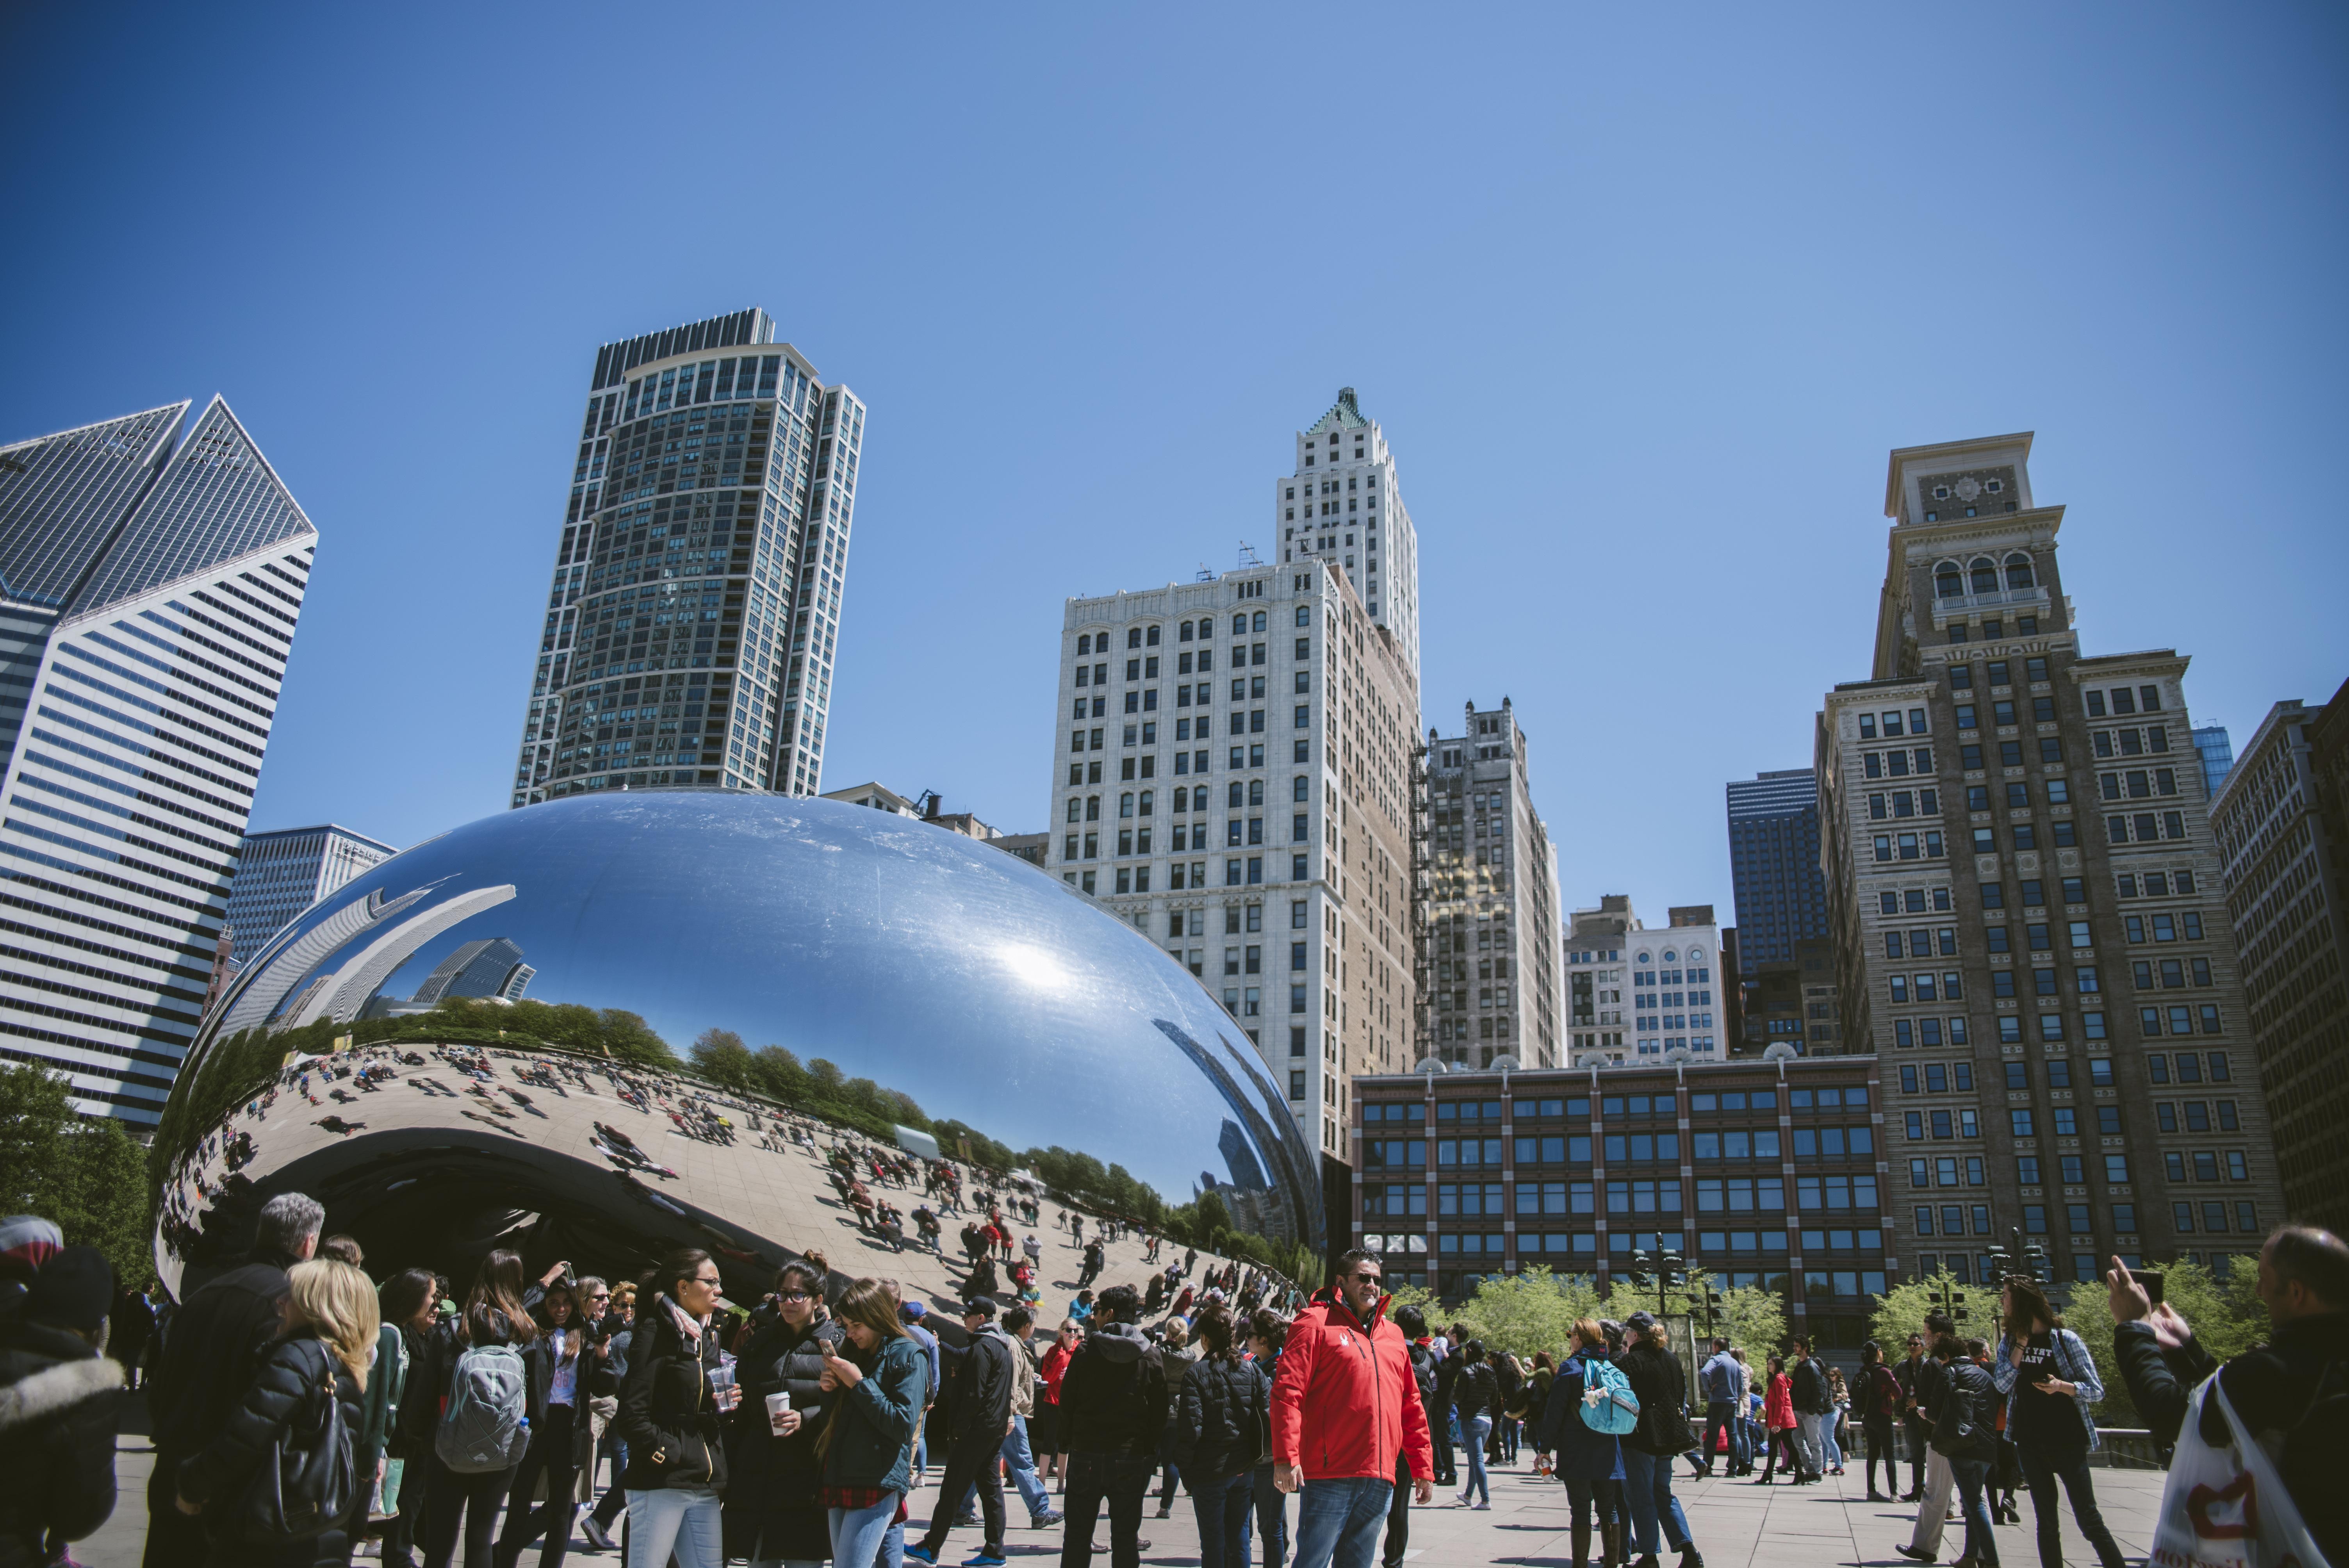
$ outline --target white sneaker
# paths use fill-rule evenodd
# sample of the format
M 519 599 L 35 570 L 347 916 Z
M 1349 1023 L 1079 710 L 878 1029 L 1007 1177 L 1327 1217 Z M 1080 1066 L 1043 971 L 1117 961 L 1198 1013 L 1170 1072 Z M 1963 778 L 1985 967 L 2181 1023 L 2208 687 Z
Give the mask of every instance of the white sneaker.
M 1488 1511 L 1490 1507 L 1489 1502 L 1479 1501 L 1470 1505 L 1472 1511 Z

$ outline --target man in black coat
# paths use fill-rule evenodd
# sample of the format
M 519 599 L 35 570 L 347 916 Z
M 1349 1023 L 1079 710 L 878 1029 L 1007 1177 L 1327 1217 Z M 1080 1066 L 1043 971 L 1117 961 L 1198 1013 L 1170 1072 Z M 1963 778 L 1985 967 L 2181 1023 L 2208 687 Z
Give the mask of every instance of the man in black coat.
M 1158 1348 L 1133 1326 L 1141 1297 L 1132 1286 L 1120 1284 L 1102 1291 L 1097 1301 L 1092 1330 L 1068 1365 L 1061 1388 L 1062 1435 L 1069 1475 L 1063 1503 L 1062 1568 L 1090 1568 L 1093 1527 L 1105 1502 L 1111 1521 L 1111 1568 L 1133 1568 L 1145 1543 L 1139 1534 L 1144 1495 L 1156 1469 L 1170 1396 L 1164 1363 Z
M 1798 1336 L 1794 1341 L 1795 1358 L 1789 1367 L 1791 1403 L 1798 1419 L 1796 1444 L 1801 1462 L 1795 1480 L 1796 1485 L 1819 1481 L 1824 1476 L 1824 1433 L 1835 1409 L 1825 1368 L 1816 1357 L 1809 1339 Z
M 1005 1522 L 1001 1479 L 998 1464 L 1003 1440 L 1011 1429 L 1011 1403 L 1018 1350 L 995 1326 L 996 1304 L 982 1295 L 967 1302 L 963 1322 L 969 1341 L 960 1358 L 947 1424 L 952 1441 L 929 1527 L 921 1542 L 905 1549 L 906 1558 L 935 1564 L 955 1522 L 955 1511 L 975 1484 L 978 1491 L 984 1532 L 982 1556 L 1003 1557 Z
M 1431 1346 L 1431 1352 L 1441 1352 L 1434 1367 L 1435 1396 L 1430 1413 L 1430 1429 L 1433 1446 L 1435 1487 L 1447 1487 L 1458 1483 L 1451 1437 L 1451 1417 L 1454 1384 L 1464 1364 L 1459 1350 L 1468 1335 L 1464 1325 L 1454 1323 L 1444 1336 Z
M 148 1397 L 157 1457 L 148 1493 L 149 1524 L 143 1558 L 144 1568 L 178 1568 L 204 1560 L 212 1549 L 202 1523 L 176 1508 L 176 1482 L 181 1463 L 209 1442 L 249 1389 L 264 1354 L 280 1331 L 282 1305 L 291 1290 L 286 1270 L 315 1254 L 324 1216 L 323 1206 L 305 1194 L 285 1193 L 270 1199 L 261 1211 L 251 1261 L 212 1280 L 191 1295 L 171 1320 L 150 1379 Z
M 90 1247 L 70 1247 L 51 1256 L 27 1285 L 20 1309 L 0 1325 L 0 1568 L 39 1568 L 69 1542 L 87 1538 L 109 1518 L 116 1501 L 115 1456 L 119 1413 L 124 1397 L 125 1369 L 94 1349 L 107 1325 L 113 1273 L 102 1255 Z
M 1907 1357 L 1891 1368 L 1902 1396 L 1899 1417 L 1904 1429 L 1912 1477 L 1910 1491 L 1897 1501 L 1918 1501 L 1923 1494 L 1927 1427 L 1918 1409 L 1923 1397 L 1920 1386 L 1921 1375 L 1926 1366 L 1926 1337 L 1921 1334 L 1912 1334 L 1907 1341 Z
M 2219 1366 L 2195 1340 L 2188 1321 L 2166 1303 L 2157 1307 L 2117 1257 L 2107 1279 L 2117 1361 L 2135 1406 L 2158 1443 L 2173 1443 L 2188 1413 L 2192 1391 L 2215 1370 L 2229 1404 L 2266 1450 L 2278 1456 L 2278 1470 L 2303 1522 L 2330 1563 L 2349 1564 L 2349 1492 L 2340 1483 L 2349 1473 L 2349 1243 L 2313 1226 L 2287 1225 L 2271 1234 L 2260 1254 L 2257 1289 L 2275 1329 L 2269 1340 Z M 2204 1442 L 2221 1447 L 2232 1441 L 2224 1416 L 2212 1399 L 2204 1406 L 2199 1430 Z

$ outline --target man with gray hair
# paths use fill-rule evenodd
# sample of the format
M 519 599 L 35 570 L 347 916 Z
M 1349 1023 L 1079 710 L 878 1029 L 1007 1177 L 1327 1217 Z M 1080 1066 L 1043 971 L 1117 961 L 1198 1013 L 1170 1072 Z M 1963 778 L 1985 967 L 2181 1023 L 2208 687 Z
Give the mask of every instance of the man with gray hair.
M 290 1292 L 289 1267 L 315 1255 L 325 1216 L 323 1206 L 304 1193 L 283 1193 L 270 1199 L 260 1211 L 253 1252 L 245 1264 L 214 1278 L 191 1294 L 172 1319 L 156 1356 L 148 1394 L 156 1460 L 149 1488 L 149 1522 L 143 1568 L 173 1568 L 204 1560 L 211 1549 L 202 1522 L 175 1507 L 180 1461 L 209 1442 L 253 1382 L 261 1357 L 279 1331 L 283 1304 Z

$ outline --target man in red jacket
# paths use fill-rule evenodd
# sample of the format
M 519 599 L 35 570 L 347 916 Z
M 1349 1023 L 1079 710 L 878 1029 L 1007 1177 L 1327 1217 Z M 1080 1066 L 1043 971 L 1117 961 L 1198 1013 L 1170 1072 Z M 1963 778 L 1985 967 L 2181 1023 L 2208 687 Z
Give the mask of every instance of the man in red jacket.
M 1371 1568 L 1390 1508 L 1399 1458 L 1408 1465 L 1417 1502 L 1433 1500 L 1433 1459 L 1429 1428 L 1401 1328 L 1385 1319 L 1389 1298 L 1381 1294 L 1381 1264 L 1377 1255 L 1351 1250 L 1340 1258 L 1337 1284 L 1316 1296 L 1294 1319 L 1278 1364 L 1270 1411 L 1276 1487 L 1284 1493 L 1302 1488 L 1295 1568 Z

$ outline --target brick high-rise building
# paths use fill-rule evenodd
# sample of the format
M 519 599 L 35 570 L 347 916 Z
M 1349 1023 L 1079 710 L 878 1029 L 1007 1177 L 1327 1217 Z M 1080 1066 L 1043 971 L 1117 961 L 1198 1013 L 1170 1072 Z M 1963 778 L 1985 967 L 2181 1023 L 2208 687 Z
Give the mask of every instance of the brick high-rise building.
M 1484 1068 L 1502 1056 L 1526 1068 L 1564 1065 L 1557 852 L 1531 800 L 1526 738 L 1506 696 L 1496 710 L 1464 704 L 1463 730 L 1454 738 L 1428 731 L 1423 778 L 1428 835 L 1429 913 L 1418 975 L 1418 1055 L 1453 1064 Z
M 2065 1278 L 2095 1278 L 2106 1258 L 2243 1255 L 2284 1212 L 2260 1076 L 2182 685 L 2188 659 L 2168 649 L 2089 657 L 2081 647 L 2055 546 L 2064 509 L 2034 501 L 2026 434 L 1895 450 L 1888 477 L 1889 555 L 1870 677 L 1835 687 L 1817 719 L 1816 750 L 1846 1050 L 1881 1056 L 1891 1181 L 1887 1205 L 1906 1265 L 1978 1273 L 1984 1251 L 2016 1229 L 2048 1250 Z
M 2319 760 L 2329 756 L 2337 769 L 2349 743 L 2349 701 L 2338 694 L 2332 704 L 2313 707 L 2295 700 L 2275 704 L 2234 763 L 2209 805 L 2230 915 L 2241 954 L 2241 976 L 2272 1127 L 2274 1148 L 2291 1217 L 2349 1233 L 2349 883 L 2344 883 L 2349 833 L 2338 787 L 2325 789 Z M 2173 979 L 2174 962 L 2163 965 L 2162 980 Z

